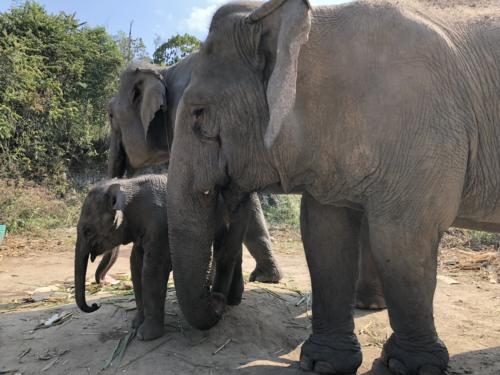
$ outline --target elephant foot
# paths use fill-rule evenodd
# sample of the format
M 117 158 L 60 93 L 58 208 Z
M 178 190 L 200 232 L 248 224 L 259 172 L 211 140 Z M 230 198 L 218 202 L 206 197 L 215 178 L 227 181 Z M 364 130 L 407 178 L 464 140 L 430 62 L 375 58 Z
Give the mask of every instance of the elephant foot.
M 446 375 L 449 359 L 449 355 L 446 347 L 442 341 L 436 337 L 435 340 L 421 344 L 414 340 L 398 340 L 394 333 L 385 344 L 382 353 L 378 366 L 384 366 L 391 374 L 398 375 Z
M 142 311 L 138 310 L 133 320 L 132 321 L 132 328 L 136 329 L 139 328 L 144 321 L 145 317 L 144 318 L 144 314 Z
M 137 329 L 137 336 L 139 340 L 146 341 L 150 341 L 158 338 L 164 335 L 164 327 L 162 322 L 153 322 L 146 319 L 141 326 Z
M 281 272 L 278 266 L 274 263 L 269 265 L 265 265 L 257 264 L 255 268 L 250 275 L 249 279 L 250 283 L 256 281 L 264 283 L 278 283 L 282 277 Z
M 356 292 L 356 296 L 355 307 L 359 309 L 370 310 L 379 310 L 387 308 L 383 292 L 381 286 L 374 286 L 363 283 L 357 285 Z
M 302 346 L 300 358 L 300 369 L 307 371 L 312 371 L 322 374 L 349 375 L 355 375 L 362 362 L 362 355 L 359 343 L 355 335 L 334 335 L 312 334 L 306 342 Z

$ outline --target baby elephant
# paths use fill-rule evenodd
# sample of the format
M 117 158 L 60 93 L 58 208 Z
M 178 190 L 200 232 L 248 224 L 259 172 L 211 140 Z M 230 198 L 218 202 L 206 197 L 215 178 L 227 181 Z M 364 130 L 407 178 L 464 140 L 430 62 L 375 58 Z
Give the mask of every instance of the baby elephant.
M 100 308 L 95 304 L 88 306 L 85 299 L 85 286 L 86 272 L 89 256 L 92 262 L 98 256 L 112 251 L 114 247 L 134 242 L 130 260 L 133 287 L 137 306 L 137 313 L 132 323 L 140 340 L 150 340 L 160 337 L 164 330 L 164 306 L 168 279 L 171 269 L 171 262 L 169 249 L 166 204 L 166 193 L 167 177 L 163 175 L 148 175 L 130 179 L 113 179 L 98 183 L 89 192 L 84 202 L 78 224 L 75 254 L 75 296 L 78 307 L 85 312 L 92 312 Z M 234 305 L 240 303 L 243 291 L 243 281 L 241 267 L 242 242 L 245 231 L 239 225 L 246 226 L 246 221 L 239 216 L 237 225 L 232 225 L 227 218 L 225 223 L 216 223 L 216 232 L 214 238 L 214 250 L 216 265 L 216 272 L 212 290 L 216 295 L 214 303 L 218 313 L 222 314 L 226 303 Z M 218 217 L 233 217 L 226 214 Z M 221 202 L 218 209 L 223 210 Z

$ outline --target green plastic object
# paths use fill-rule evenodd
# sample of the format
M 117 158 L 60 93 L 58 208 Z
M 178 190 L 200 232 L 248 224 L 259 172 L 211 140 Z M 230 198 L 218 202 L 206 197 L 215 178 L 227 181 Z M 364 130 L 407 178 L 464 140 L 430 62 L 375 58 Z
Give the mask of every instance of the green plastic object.
M 0 225 L 0 245 L 2 244 L 5 237 L 6 231 L 6 225 Z

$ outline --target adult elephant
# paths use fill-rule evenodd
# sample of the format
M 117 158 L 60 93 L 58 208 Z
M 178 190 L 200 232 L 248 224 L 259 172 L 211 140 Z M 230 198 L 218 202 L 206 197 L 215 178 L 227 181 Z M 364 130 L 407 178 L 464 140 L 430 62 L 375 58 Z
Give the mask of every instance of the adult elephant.
M 155 165 L 168 163 L 175 119 L 178 103 L 189 81 L 192 67 L 196 58 L 194 54 L 172 67 L 165 69 L 143 61 L 131 64 L 122 74 L 118 92 L 109 104 L 109 118 L 111 127 L 110 150 L 108 169 L 108 177 L 121 177 L 126 174 L 133 175 L 145 168 Z M 272 252 L 271 241 L 259 199 L 255 195 L 248 206 L 251 211 L 244 241 L 247 248 L 256 261 L 256 265 L 250 276 L 250 281 L 258 281 L 266 283 L 277 283 L 281 278 L 281 272 Z M 96 282 L 101 282 L 118 257 L 118 247 L 111 252 L 105 254 L 96 270 Z
M 110 154 L 108 168 L 108 177 L 121 177 L 126 174 L 132 175 L 145 168 L 155 165 L 168 163 L 176 114 L 179 102 L 190 80 L 192 70 L 197 58 L 197 52 L 173 66 L 166 68 L 144 62 L 133 63 L 122 74 L 118 91 L 109 106 L 109 113 L 111 129 Z M 271 243 L 258 197 L 254 197 L 250 206 L 252 210 L 245 239 L 245 244 L 256 261 L 256 267 L 250 276 L 250 281 L 277 283 L 281 278 L 281 272 L 272 254 Z M 380 309 L 386 306 L 379 277 L 370 253 L 368 240 L 363 236 L 361 245 L 360 270 L 356 292 L 356 306 L 365 309 Z M 96 271 L 96 282 L 101 282 L 118 257 L 118 247 L 112 252 L 105 254 Z
M 196 327 L 207 330 L 221 318 L 212 306 L 212 298 L 205 284 L 216 195 L 220 189 L 242 192 L 276 189 L 286 192 L 302 191 L 301 230 L 312 282 L 313 300 L 313 332 L 301 349 L 301 368 L 335 374 L 354 374 L 363 359 L 354 331 L 352 311 L 358 256 L 357 247 L 361 231 L 365 231 L 382 280 L 393 333 L 383 348 L 382 362 L 395 374 L 431 375 L 444 373 L 449 359 L 447 350 L 436 333 L 432 305 L 436 283 L 437 249 L 442 233 L 452 225 L 500 232 L 500 54 L 500 27 L 493 25 L 488 29 L 470 25 L 454 26 L 408 6 L 366 2 L 334 7 L 311 8 L 305 0 L 275 0 L 265 3 L 234 3 L 222 7 L 214 15 L 206 42 L 202 46 L 179 108 L 170 163 L 169 198 L 169 234 L 178 301 L 187 320 Z

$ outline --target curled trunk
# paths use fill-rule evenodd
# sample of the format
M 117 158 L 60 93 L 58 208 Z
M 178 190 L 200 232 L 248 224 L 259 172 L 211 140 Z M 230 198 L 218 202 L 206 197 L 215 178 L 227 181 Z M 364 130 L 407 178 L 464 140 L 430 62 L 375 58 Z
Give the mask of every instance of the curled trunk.
M 77 239 L 76 249 L 75 256 L 75 296 L 76 302 L 79 308 L 83 311 L 89 313 L 97 310 L 100 307 L 95 303 L 90 306 L 87 305 L 85 297 L 85 289 L 86 273 L 89 257 L 89 252 L 87 248 L 83 245 L 81 240 Z

